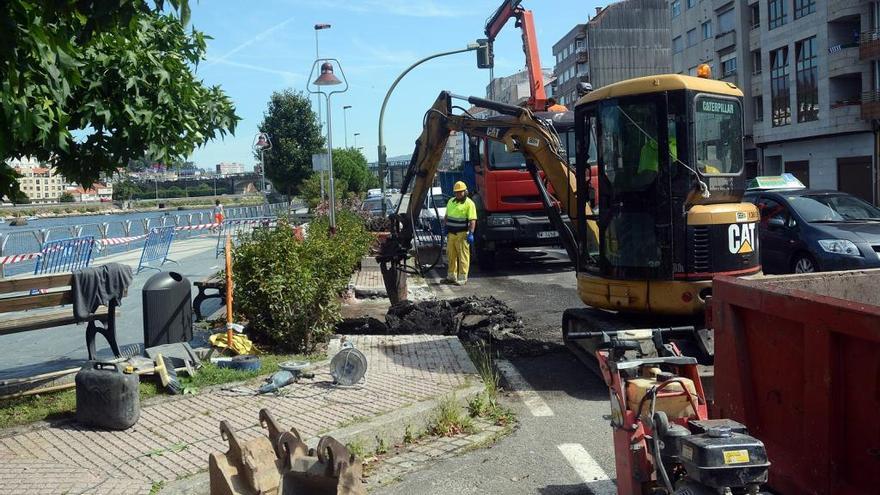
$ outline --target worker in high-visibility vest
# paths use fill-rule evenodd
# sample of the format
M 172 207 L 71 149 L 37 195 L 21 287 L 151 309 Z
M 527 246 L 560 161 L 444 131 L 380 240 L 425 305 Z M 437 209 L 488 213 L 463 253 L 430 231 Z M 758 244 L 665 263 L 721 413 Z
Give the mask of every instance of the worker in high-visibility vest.
M 446 282 L 463 285 L 467 282 L 470 260 L 470 246 L 474 241 L 474 234 L 477 218 L 476 205 L 467 195 L 467 187 L 464 182 L 458 181 L 453 186 L 454 197 L 448 201 L 444 221 L 448 234 L 447 241 L 448 269 Z

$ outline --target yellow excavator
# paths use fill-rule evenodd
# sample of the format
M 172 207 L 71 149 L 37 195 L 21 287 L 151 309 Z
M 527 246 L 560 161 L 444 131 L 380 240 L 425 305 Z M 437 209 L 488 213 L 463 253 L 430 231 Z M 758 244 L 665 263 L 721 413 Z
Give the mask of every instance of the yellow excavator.
M 451 130 L 504 143 L 509 151 L 521 152 L 562 244 L 575 264 L 579 297 L 589 308 L 569 309 L 563 316 L 563 338 L 583 361 L 595 364 L 594 351 L 599 339 L 570 339 L 568 335 L 634 327 L 616 313 L 697 319 L 704 311 L 714 275 L 752 275 L 760 272 L 756 230 L 759 213 L 754 205 L 744 202 L 742 92 L 733 84 L 704 77 L 657 75 L 619 82 L 584 94 L 575 106 L 576 166 L 572 168 L 550 121 L 524 108 L 473 97 L 459 97 L 443 91 L 424 117 L 424 127 L 404 178 L 403 191 L 412 190 L 406 211 L 392 214 L 392 232 L 377 258 L 392 304 L 406 298 L 407 259 L 412 249 L 413 230 Z M 497 118 L 477 119 L 465 112 L 453 113 L 455 98 L 498 112 Z M 696 350 L 709 360 L 713 351 L 710 332 L 695 332 Z

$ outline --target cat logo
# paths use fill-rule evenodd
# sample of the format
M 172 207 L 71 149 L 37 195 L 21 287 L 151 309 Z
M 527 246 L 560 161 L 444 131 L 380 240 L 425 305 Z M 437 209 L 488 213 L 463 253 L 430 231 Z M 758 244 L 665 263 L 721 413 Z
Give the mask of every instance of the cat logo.
M 744 224 L 731 224 L 728 229 L 729 251 L 733 254 L 746 254 L 754 251 L 756 237 L 755 234 L 755 223 L 748 223 Z

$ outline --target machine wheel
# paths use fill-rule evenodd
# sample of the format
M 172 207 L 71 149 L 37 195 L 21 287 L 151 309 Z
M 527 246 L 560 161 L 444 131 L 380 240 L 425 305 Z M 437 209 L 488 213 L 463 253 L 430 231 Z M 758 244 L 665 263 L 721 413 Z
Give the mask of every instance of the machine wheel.
M 478 239 L 474 244 L 474 248 L 477 264 L 482 272 L 488 272 L 494 271 L 495 267 L 496 251 L 492 250 L 488 250 L 484 248 L 484 243 Z
M 793 273 L 813 273 L 819 271 L 818 265 L 814 258 L 810 255 L 805 253 L 797 254 L 792 262 L 791 269 Z

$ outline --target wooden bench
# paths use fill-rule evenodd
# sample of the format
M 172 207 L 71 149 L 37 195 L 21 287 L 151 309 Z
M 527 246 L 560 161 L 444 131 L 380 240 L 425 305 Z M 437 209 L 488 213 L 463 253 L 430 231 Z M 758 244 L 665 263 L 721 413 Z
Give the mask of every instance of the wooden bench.
M 217 298 L 221 298 L 221 305 L 225 305 L 226 287 L 226 283 L 225 274 L 221 273 L 217 273 L 192 283 L 198 289 L 198 293 L 193 302 L 193 309 L 196 315 L 197 320 L 202 320 L 203 316 L 201 310 L 201 305 L 206 299 Z M 207 290 L 215 290 L 218 292 L 210 294 L 206 293 Z
M 0 280 L 0 314 L 13 313 L 21 313 L 11 317 L 4 316 L 0 322 L 0 335 L 4 335 L 79 323 L 74 319 L 72 306 L 73 298 L 71 285 L 73 277 L 71 273 L 64 273 L 7 280 Z M 105 337 L 116 357 L 121 357 L 116 340 L 115 325 L 117 313 L 117 301 L 112 301 L 109 307 L 102 306 L 81 323 L 87 323 L 86 332 L 86 340 L 89 360 L 96 359 L 95 335 L 99 333 Z M 45 289 L 50 289 L 41 293 L 31 293 Z M 49 308 L 57 308 L 50 311 L 41 311 Z M 99 321 L 103 326 L 96 325 Z

